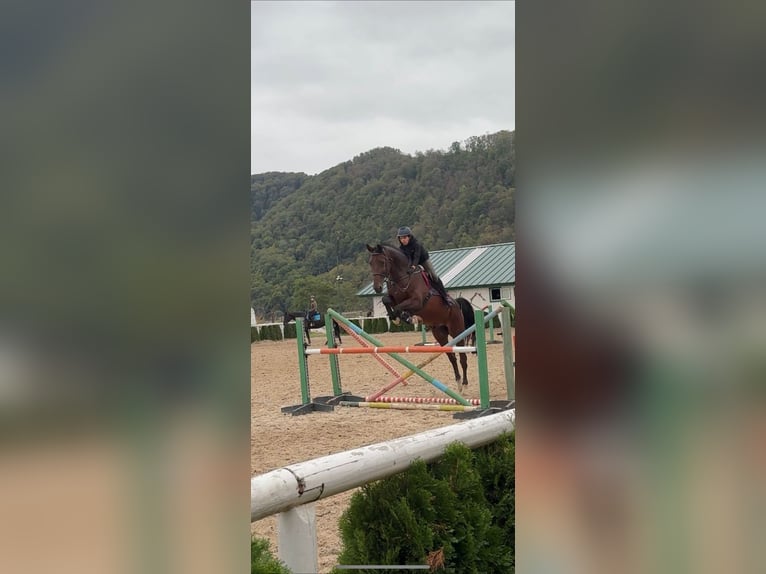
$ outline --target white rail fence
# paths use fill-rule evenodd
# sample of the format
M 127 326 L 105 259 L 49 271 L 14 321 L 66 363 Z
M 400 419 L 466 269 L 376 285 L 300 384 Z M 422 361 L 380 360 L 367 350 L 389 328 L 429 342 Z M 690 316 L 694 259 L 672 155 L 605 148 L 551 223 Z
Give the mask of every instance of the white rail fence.
M 514 429 L 516 410 L 509 410 L 409 436 L 322 457 L 291 465 L 252 477 L 251 482 L 251 523 L 277 513 L 278 557 L 295 573 L 318 572 L 318 554 L 314 502 L 406 470 L 417 459 L 430 462 L 439 458 L 450 443 L 461 442 L 473 449 L 495 441 L 499 436 Z

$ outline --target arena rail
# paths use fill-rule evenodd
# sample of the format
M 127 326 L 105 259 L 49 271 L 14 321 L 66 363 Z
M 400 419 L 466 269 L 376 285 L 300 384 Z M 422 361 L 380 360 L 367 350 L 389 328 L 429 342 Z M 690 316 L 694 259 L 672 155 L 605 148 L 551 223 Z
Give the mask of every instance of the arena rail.
M 406 470 L 416 459 L 431 462 L 439 458 L 447 446 L 455 442 L 460 442 L 473 449 L 495 441 L 499 437 L 514 430 L 516 409 L 512 409 L 409 436 L 329 455 L 280 468 L 251 478 L 251 523 L 277 513 L 278 556 L 293 572 L 318 572 L 318 551 L 316 534 L 315 501 L 326 498 Z

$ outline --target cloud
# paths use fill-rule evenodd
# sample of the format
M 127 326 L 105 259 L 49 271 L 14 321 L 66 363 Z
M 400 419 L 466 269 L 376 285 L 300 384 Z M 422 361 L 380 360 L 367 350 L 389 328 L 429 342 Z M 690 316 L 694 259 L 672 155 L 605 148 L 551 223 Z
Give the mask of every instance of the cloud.
M 252 4 L 252 171 L 303 171 L 314 174 L 374 147 L 391 146 L 408 153 L 444 147 L 477 134 L 515 128 L 515 8 L 513 2 L 256 2 Z

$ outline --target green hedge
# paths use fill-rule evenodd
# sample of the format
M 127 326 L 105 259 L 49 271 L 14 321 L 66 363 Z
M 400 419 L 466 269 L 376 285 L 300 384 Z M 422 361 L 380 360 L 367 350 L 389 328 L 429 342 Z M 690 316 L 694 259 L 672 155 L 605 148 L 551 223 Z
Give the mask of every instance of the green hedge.
M 297 325 L 294 323 L 290 323 L 284 327 L 284 339 L 295 339 L 297 331 Z
M 368 318 L 364 320 L 363 330 L 368 333 L 374 334 L 375 333 L 384 333 L 388 332 L 388 320 L 384 317 L 379 317 L 377 318 Z
M 492 324 L 493 328 L 501 328 L 500 313 L 492 319 Z M 511 307 L 510 309 L 511 319 L 511 327 L 515 329 L 515 316 L 516 312 L 515 308 Z M 489 313 L 485 312 L 485 316 Z
M 404 321 L 400 321 L 400 325 L 397 325 L 392 322 L 390 323 L 389 332 L 393 333 L 398 332 L 413 332 L 415 329 L 414 325 L 408 323 Z
M 282 340 L 282 333 L 281 329 L 279 325 L 265 325 L 260 328 L 259 333 L 260 340 L 271 340 L 278 341 Z
M 260 340 L 258 331 L 258 327 L 252 326 L 251 327 L 251 343 L 255 342 Z
M 506 574 L 514 572 L 515 505 L 515 439 L 513 433 L 474 452 L 459 443 L 450 445 L 441 459 L 429 465 L 418 461 L 405 472 L 365 486 L 352 497 L 351 504 L 339 521 L 343 546 L 338 563 L 348 565 L 371 564 L 397 565 L 440 564 L 449 572 L 484 574 Z
M 269 549 L 269 543 L 267 540 L 254 537 L 251 540 L 251 574 L 291 574 L 291 572 L 285 565 L 272 555 Z

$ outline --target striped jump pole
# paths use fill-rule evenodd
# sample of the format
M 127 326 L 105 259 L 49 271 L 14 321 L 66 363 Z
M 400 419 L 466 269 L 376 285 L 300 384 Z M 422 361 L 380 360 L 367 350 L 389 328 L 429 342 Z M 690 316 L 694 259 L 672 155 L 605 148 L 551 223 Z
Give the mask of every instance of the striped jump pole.
M 383 346 L 381 347 L 362 347 L 340 348 L 320 348 L 306 349 L 304 353 L 308 355 L 317 354 L 337 355 L 344 354 L 377 354 L 406 353 L 469 353 L 476 352 L 477 347 L 469 346 L 430 346 L 426 347 L 418 346 Z
M 472 405 L 446 404 L 434 404 L 402 403 L 372 402 L 362 401 L 339 401 L 338 406 L 382 409 L 403 410 L 426 410 L 462 412 L 478 410 L 481 407 Z
M 358 335 L 351 329 L 347 325 L 343 323 L 338 322 L 339 326 L 362 346 L 368 347 L 372 346 L 368 342 Z M 399 377 L 400 375 L 398 371 L 380 355 L 375 355 L 375 359 L 384 366 L 384 368 L 396 377 Z
M 468 336 L 476 330 L 476 326 L 494 318 L 500 311 L 502 307 L 498 306 L 499 307 L 485 317 L 481 314 L 482 319 L 464 331 L 453 339 L 447 342 L 447 346 L 452 346 L 462 341 Z M 411 369 L 400 377 L 391 382 L 369 397 L 371 400 L 375 400 L 389 391 L 409 377 L 416 373 Z M 439 355 L 435 355 L 416 366 L 421 369 L 436 359 Z
M 426 404 L 430 403 L 437 404 L 458 404 L 453 399 L 445 397 L 417 397 L 395 396 L 389 396 L 385 395 L 373 400 L 366 396 L 363 401 L 370 402 L 403 403 L 415 403 Z M 480 399 L 467 399 L 473 406 L 480 406 Z
M 469 406 L 468 401 L 440 381 L 439 381 L 412 363 L 401 357 L 396 352 L 389 355 L 395 360 L 413 371 L 428 382 L 455 400 L 462 405 Z M 331 309 L 327 310 L 328 315 L 337 320 L 344 323 L 361 336 L 374 345 L 381 347 L 385 346 L 344 317 Z

